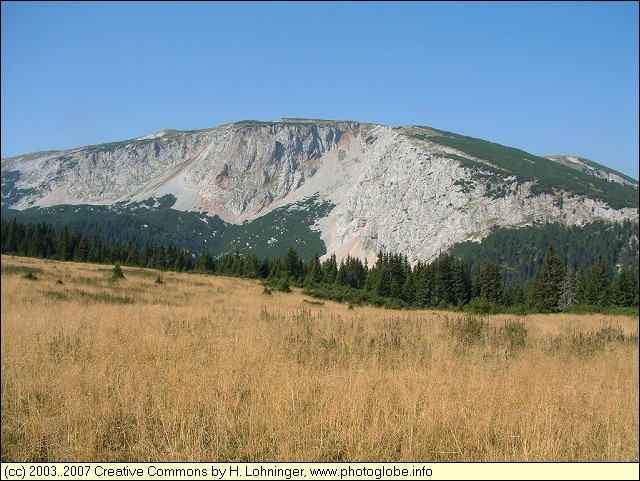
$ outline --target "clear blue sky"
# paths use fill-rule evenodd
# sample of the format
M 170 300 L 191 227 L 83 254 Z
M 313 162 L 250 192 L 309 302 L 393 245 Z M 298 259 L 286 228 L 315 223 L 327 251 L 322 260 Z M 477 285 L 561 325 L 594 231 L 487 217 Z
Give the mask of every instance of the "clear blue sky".
M 2 2 L 1 91 L 2 158 L 32 151 L 67 148 L 137 137 L 167 128 L 198 129 L 244 119 L 269 120 L 287 117 L 357 120 L 392 125 L 427 125 L 512 146 L 540 155 L 557 153 L 582 155 L 638 179 L 639 59 L 638 2 L 497 2 L 387 2 L 244 2 L 115 2 Z

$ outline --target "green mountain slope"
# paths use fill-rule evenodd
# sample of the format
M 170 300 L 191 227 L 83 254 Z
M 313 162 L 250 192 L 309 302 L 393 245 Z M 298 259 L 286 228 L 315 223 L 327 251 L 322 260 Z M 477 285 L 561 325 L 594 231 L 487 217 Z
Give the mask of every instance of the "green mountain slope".
M 478 159 L 482 159 L 492 165 L 451 154 L 449 156 L 469 167 L 491 172 L 500 176 L 515 176 L 518 182 L 534 181 L 536 184 L 532 191 L 533 194 L 547 193 L 552 194 L 563 190 L 601 200 L 608 203 L 612 208 L 618 209 L 626 207 L 639 208 L 638 188 L 605 180 L 546 158 L 533 155 L 521 150 L 484 140 L 426 127 L 413 127 L 403 130 L 416 139 L 429 141 L 459 150 Z M 615 172 L 592 161 L 594 166 L 610 172 Z M 627 180 L 634 181 L 626 176 Z
M 247 221 L 240 225 L 228 224 L 225 229 L 216 248 L 211 251 L 215 254 L 222 254 L 236 252 L 243 254 L 255 253 L 260 257 L 283 258 L 289 247 L 294 247 L 302 259 L 308 260 L 315 254 L 324 255 L 327 251 L 318 231 L 311 229 L 315 222 L 322 217 L 326 216 L 334 206 L 328 202 L 321 202 L 314 196 L 303 201 L 278 208 L 267 214 L 252 221 Z
M 549 244 L 554 245 L 558 255 L 566 266 L 578 271 L 591 269 L 599 254 L 602 254 L 609 264 L 618 268 L 631 268 L 638 274 L 639 256 L 638 252 L 639 226 L 635 222 L 613 223 L 598 221 L 587 225 L 567 227 L 557 224 L 534 225 L 516 229 L 510 228 L 498 228 L 480 242 L 465 242 L 454 245 L 450 251 L 454 256 L 459 256 L 468 260 L 473 272 L 487 259 L 501 266 L 503 278 L 507 285 L 525 285 L 541 267 Z
M 176 198 L 168 195 L 158 199 L 150 198 L 142 202 L 107 206 L 81 205 L 66 205 L 18 210 L 2 208 L 2 221 L 9 221 L 14 218 L 21 223 L 44 223 L 59 228 L 65 225 L 91 236 L 97 236 L 107 241 L 134 242 L 142 244 L 148 241 L 156 243 L 172 243 L 181 249 L 186 249 L 198 255 L 207 250 L 215 255 L 237 252 L 244 254 L 253 252 L 262 257 L 283 257 L 290 246 L 294 246 L 302 258 L 307 260 L 315 254 L 322 255 L 326 253 L 326 247 L 318 232 L 311 228 L 318 219 L 328 214 L 333 206 L 326 202 L 319 202 L 316 196 L 294 204 L 279 208 L 255 220 L 236 225 L 223 222 L 218 216 L 209 216 L 203 213 L 178 211 L 172 208 Z

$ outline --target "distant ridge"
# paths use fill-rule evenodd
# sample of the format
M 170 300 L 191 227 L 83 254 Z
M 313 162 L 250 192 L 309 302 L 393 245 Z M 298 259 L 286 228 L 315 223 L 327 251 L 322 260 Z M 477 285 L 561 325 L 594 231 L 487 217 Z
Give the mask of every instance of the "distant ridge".
M 132 231 L 154 229 L 166 236 L 173 235 L 187 246 L 222 250 L 274 249 L 289 242 L 305 249 L 344 258 L 349 255 L 373 261 L 380 250 L 404 253 L 413 261 L 428 261 L 460 242 L 484 240 L 497 227 L 512 228 L 549 223 L 583 225 L 599 220 L 609 222 L 638 221 L 638 181 L 580 156 L 553 155 L 543 158 L 512 147 L 423 126 L 387 126 L 354 121 L 287 118 L 274 121 L 241 120 L 217 127 L 187 131 L 168 129 L 138 138 L 59 151 L 40 152 L 2 159 L 2 218 L 11 216 L 54 219 L 86 223 L 108 218 L 129 225 Z

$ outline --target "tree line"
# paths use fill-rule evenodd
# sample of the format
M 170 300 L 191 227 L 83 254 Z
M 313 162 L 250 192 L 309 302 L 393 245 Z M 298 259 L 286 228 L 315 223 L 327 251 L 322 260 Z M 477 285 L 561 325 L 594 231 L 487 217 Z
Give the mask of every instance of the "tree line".
M 495 229 L 480 242 L 467 241 L 455 245 L 451 251 L 452 255 L 468 259 L 474 272 L 488 259 L 502 266 L 503 280 L 509 285 L 525 285 L 531 282 L 536 272 L 541 269 L 548 246 L 553 244 L 565 267 L 588 272 L 600 254 L 604 255 L 606 260 L 611 266 L 632 267 L 638 277 L 638 223 L 626 220 L 620 223 L 610 223 L 599 220 L 582 226 L 568 226 L 557 223 L 524 226 L 517 229 L 502 227 Z
M 594 310 L 638 307 L 638 282 L 636 271 L 630 267 L 615 269 L 601 252 L 590 268 L 577 270 L 566 266 L 553 244 L 548 245 L 543 264 L 528 283 L 505 285 L 501 265 L 486 258 L 474 267 L 464 258 L 445 253 L 430 263 L 410 263 L 404 254 L 379 253 L 373 267 L 357 258 L 349 257 L 338 262 L 334 254 L 322 262 L 317 254 L 305 262 L 291 246 L 283 258 L 260 258 L 255 254 L 242 255 L 237 252 L 216 257 L 207 251 L 198 256 L 171 243 L 103 241 L 99 236 L 89 236 L 65 226 L 58 230 L 44 223 L 22 225 L 14 218 L 11 222 L 2 221 L 1 236 L 1 253 L 6 254 L 70 261 L 118 264 L 164 270 L 261 279 L 265 285 L 277 290 L 288 291 L 291 285 L 304 288 L 304 292 L 311 296 L 356 304 L 370 304 L 395 308 L 418 308 L 465 309 L 477 312 L 557 312 L 575 309 Z

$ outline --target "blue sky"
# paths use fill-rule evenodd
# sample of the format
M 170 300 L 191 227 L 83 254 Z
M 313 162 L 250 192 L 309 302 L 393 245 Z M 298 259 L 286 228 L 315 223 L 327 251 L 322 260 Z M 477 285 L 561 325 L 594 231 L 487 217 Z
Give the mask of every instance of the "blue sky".
M 638 179 L 639 59 L 638 2 L 299 2 L 114 2 L 2 2 L 1 97 L 2 158 L 32 151 L 67 148 L 133 138 L 167 128 L 196 130 L 244 119 L 271 120 L 287 117 L 355 120 L 393 125 L 426 125 L 513 146 L 540 155 L 559 153 L 581 155 Z

